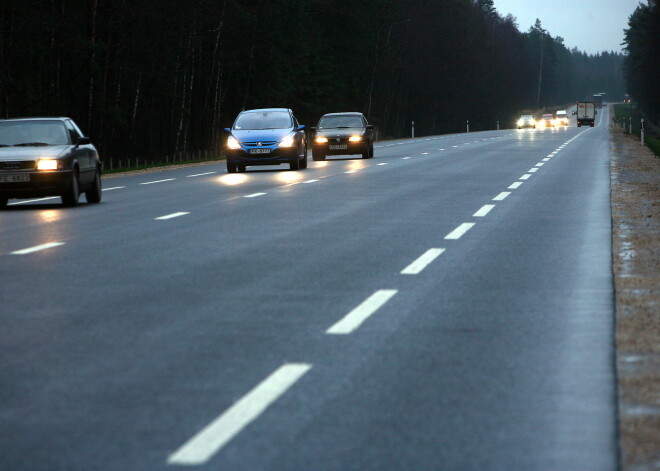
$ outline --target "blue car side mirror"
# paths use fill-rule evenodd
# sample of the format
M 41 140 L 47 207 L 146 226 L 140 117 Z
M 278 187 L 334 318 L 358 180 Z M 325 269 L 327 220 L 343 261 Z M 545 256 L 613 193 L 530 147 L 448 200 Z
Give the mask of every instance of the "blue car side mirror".
M 224 128 L 224 131 L 227 132 L 231 132 L 231 129 L 229 128 Z

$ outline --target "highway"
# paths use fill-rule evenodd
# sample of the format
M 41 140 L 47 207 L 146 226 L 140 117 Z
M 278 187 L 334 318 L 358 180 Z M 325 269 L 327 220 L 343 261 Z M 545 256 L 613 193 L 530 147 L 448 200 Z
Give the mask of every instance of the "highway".
M 0 470 L 22 471 L 235 470 L 617 470 L 608 116 L 605 109 L 594 128 L 512 129 L 378 142 L 372 160 L 334 158 L 294 173 L 285 167 L 251 167 L 246 174 L 226 174 L 224 163 L 104 179 L 103 203 L 62 209 L 59 199 L 13 201 L 0 215 Z

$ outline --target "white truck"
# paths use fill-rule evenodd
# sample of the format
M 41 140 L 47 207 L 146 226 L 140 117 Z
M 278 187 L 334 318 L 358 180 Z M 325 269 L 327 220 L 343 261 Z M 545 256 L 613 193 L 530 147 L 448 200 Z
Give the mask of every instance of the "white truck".
M 581 127 L 583 125 L 588 125 L 594 128 L 596 111 L 596 106 L 595 102 L 591 101 L 585 101 L 583 102 L 577 102 L 576 114 L 577 116 L 577 127 Z

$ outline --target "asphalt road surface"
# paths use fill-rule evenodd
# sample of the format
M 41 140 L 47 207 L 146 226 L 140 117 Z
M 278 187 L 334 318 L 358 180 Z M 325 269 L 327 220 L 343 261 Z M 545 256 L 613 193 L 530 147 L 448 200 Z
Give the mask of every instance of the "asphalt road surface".
M 335 158 L 292 173 L 287 167 L 251 167 L 246 174 L 226 174 L 223 164 L 106 179 L 103 203 L 66 209 L 55 199 L 11 202 L 0 218 L 0 469 L 13 471 L 242 470 L 615 470 L 617 463 L 611 256 L 611 227 L 607 110 L 594 128 L 502 130 L 377 143 L 373 160 Z

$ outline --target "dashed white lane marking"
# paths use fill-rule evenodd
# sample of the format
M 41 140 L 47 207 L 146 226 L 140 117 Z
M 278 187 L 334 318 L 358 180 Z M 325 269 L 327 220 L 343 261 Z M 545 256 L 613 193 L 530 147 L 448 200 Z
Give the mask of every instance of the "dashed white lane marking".
M 536 167 L 540 167 L 544 165 L 544 162 L 540 162 L 535 165 Z
M 426 152 L 423 152 L 422 155 L 427 155 L 430 153 Z
M 140 183 L 142 185 L 146 185 L 160 183 L 164 182 L 171 181 L 175 180 L 175 178 L 170 178 L 168 179 L 159 180 Z
M 256 419 L 271 405 L 312 368 L 312 364 L 296 363 L 290 363 L 280 367 L 265 379 L 247 394 L 168 457 L 167 463 L 173 465 L 195 466 L 204 464 L 248 425 Z
M 483 206 L 478 210 L 478 211 L 473 214 L 473 217 L 483 217 L 487 215 L 495 206 L 496 205 L 488 204 Z
M 325 331 L 328 334 L 350 334 L 355 330 L 368 318 L 392 298 L 399 290 L 389 290 L 385 289 L 377 291 L 350 312 L 339 321 Z
M 522 181 L 518 181 L 513 183 L 507 188 L 510 189 L 516 189 L 520 187 L 523 183 Z
M 492 199 L 494 201 L 501 201 L 503 200 L 511 194 L 511 192 L 502 192 Z
M 267 194 L 268 193 L 259 192 L 257 193 L 255 193 L 248 195 L 243 196 L 246 198 L 252 198 L 262 196 Z
M 185 178 L 191 178 L 196 177 L 213 174 L 217 173 L 218 172 L 212 171 L 210 172 L 201 173 L 197 174 L 189 175 Z
M 350 174 L 358 172 L 356 171 L 358 170 L 355 169 L 351 170 L 344 172 L 346 174 Z
M 443 148 L 441 148 L 437 150 L 441 151 L 444 151 L 446 149 Z
M 518 179 L 522 180 L 526 180 L 530 178 L 531 176 L 531 174 L 525 174 L 523 175 Z
M 532 168 L 527 171 L 530 173 L 534 173 L 538 171 L 540 169 L 538 168 Z
M 406 160 L 412 158 L 408 156 L 407 157 L 403 157 L 402 160 Z
M 474 223 L 463 223 L 460 225 L 444 237 L 444 239 L 451 240 L 458 240 L 468 231 L 476 224 Z
M 40 251 L 59 246 L 66 245 L 62 242 L 52 242 L 50 243 L 42 244 L 40 245 L 24 249 L 11 252 L 10 255 L 23 255 L 32 253 Z
M 8 206 L 11 206 L 24 204 L 49 200 L 58 199 L 58 197 L 44 197 L 46 198 L 41 198 L 37 199 L 27 200 L 11 203 L 8 204 Z
M 103 191 L 110 191 L 119 189 L 123 189 L 127 187 L 125 186 L 116 186 L 118 187 L 103 188 L 102 192 Z
M 550 158 L 545 158 L 541 160 L 544 162 L 546 162 L 550 160 Z
M 432 248 L 427 251 L 411 264 L 401 271 L 401 274 L 409 275 L 413 275 L 418 274 L 446 250 L 443 248 Z
M 166 215 L 160 217 L 156 217 L 155 220 L 166 220 L 171 219 L 189 214 L 189 212 L 178 212 L 174 213 Z
M 378 163 L 377 166 L 381 166 L 388 165 L 388 163 Z
M 320 181 L 317 179 L 313 179 L 305 181 L 301 182 L 306 184 Z
M 456 145 L 451 146 L 454 148 L 458 148 L 460 146 Z

